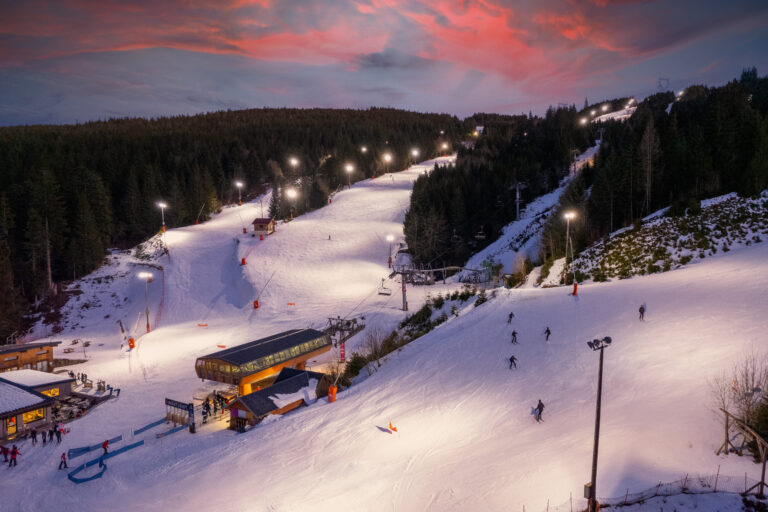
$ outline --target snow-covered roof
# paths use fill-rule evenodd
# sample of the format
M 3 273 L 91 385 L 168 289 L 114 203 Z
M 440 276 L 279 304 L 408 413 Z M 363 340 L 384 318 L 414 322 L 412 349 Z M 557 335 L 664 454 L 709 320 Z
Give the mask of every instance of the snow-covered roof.
M 318 383 L 315 372 L 300 371 L 300 373 L 283 368 L 280 375 L 273 385 L 241 397 L 232 404 L 239 402 L 257 417 L 262 417 L 283 407 L 301 400 L 308 402 L 316 399 L 315 390 Z
M 75 381 L 65 374 L 57 374 L 28 369 L 21 369 L 19 370 L 4 372 L 0 377 L 0 379 L 15 383 L 23 386 L 34 387 L 47 385 L 64 382 Z
M 23 344 L 18 344 L 6 345 L 0 346 L 0 354 L 7 353 L 24 351 L 33 349 L 38 348 L 43 348 L 51 346 L 56 346 L 60 344 L 60 341 L 55 341 L 51 342 L 46 342 Z
M 54 400 L 33 391 L 0 379 L 0 414 L 5 415 L 37 406 L 41 406 Z

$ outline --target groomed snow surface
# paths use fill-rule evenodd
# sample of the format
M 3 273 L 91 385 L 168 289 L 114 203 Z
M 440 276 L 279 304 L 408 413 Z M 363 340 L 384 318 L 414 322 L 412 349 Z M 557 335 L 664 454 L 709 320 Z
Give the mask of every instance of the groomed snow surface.
M 62 450 L 100 442 L 165 416 L 164 397 L 188 401 L 217 387 L 194 377 L 196 356 L 291 328 L 322 326 L 327 316 L 365 313 L 367 325 L 391 329 L 403 318 L 397 284 L 389 282 L 395 293 L 390 297 L 375 294 L 381 277 L 388 275 L 386 234 L 400 235 L 413 180 L 433 163 L 363 182 L 335 196 L 332 204 L 283 226 L 265 241 L 242 234 L 240 218 L 258 217 L 258 202 L 226 210 L 210 222 L 166 232 L 172 260 L 162 257 L 166 284 L 150 283 L 150 309 L 164 303 L 162 318 L 131 353 L 122 352 L 115 322 L 122 310 L 108 306 L 89 308 L 76 334 L 68 334 L 56 357 L 74 336 L 92 340 L 88 362 L 71 368 L 121 388 L 122 394 L 69 425 L 73 430 L 58 447 L 23 444 L 18 467 L 7 469 L 0 483 L 3 511 L 109 510 L 114 511 L 220 510 L 323 511 L 354 510 L 391 511 L 543 510 L 581 496 L 590 474 L 598 358 L 585 341 L 611 335 L 614 344 L 606 350 L 597 495 L 614 497 L 700 473 L 758 477 L 760 469 L 746 457 L 713 455 L 723 436 L 720 423 L 709 407 L 708 379 L 728 368 L 748 347 L 762 347 L 768 327 L 768 243 L 742 248 L 664 274 L 580 287 L 578 298 L 564 288 L 499 290 L 496 297 L 476 308 L 468 304 L 462 313 L 394 354 L 370 377 L 339 394 L 336 404 L 320 400 L 283 417 L 274 417 L 242 435 L 226 430 L 223 421 L 206 425 L 193 435 L 185 432 L 155 439 L 162 426 L 123 443 L 146 438 L 146 445 L 114 457 L 102 479 L 75 486 L 56 468 Z M 698 510 L 737 510 L 733 496 L 695 497 Z M 424 287 L 408 289 L 412 312 L 422 303 Z M 144 284 L 130 290 L 129 302 L 144 305 Z M 529 413 L 539 397 L 546 405 L 540 424 Z M 646 321 L 638 321 L 637 308 L 647 302 Z M 518 370 L 508 370 L 508 357 L 518 358 Z M 511 329 L 518 330 L 519 345 L 510 345 Z M 254 311 L 251 303 L 257 295 L 264 306 Z M 548 325 L 553 334 L 547 343 L 542 332 Z M 626 510 L 674 510 L 656 507 Z M 348 354 L 363 338 L 355 337 Z M 386 431 L 390 421 L 399 432 Z M 510 310 L 516 318 L 507 325 Z

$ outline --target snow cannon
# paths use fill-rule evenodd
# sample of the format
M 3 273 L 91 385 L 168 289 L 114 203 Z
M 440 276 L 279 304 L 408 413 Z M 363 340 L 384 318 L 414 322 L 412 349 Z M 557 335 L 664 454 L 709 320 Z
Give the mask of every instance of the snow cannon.
M 242 257 L 244 258 L 241 258 L 241 266 L 245 266 L 246 264 L 246 258 Z
M 134 338 L 130 337 L 129 340 L 128 344 L 130 349 L 134 349 L 135 347 L 135 342 Z
M 329 204 L 332 204 L 333 202 L 332 198 L 329 197 Z
M 577 296 L 577 292 L 578 284 L 576 281 L 574 281 L 573 286 L 573 296 Z
M 243 234 L 247 234 L 247 230 L 246 227 L 243 227 L 242 230 L 243 230 Z
M 259 234 L 259 240 L 262 241 L 264 240 L 264 238 L 263 234 Z
M 254 300 L 253 303 L 253 308 L 255 309 L 259 309 L 260 305 L 258 300 Z
M 328 393 L 328 402 L 331 403 L 335 402 L 336 400 L 337 387 L 335 386 L 329 386 Z

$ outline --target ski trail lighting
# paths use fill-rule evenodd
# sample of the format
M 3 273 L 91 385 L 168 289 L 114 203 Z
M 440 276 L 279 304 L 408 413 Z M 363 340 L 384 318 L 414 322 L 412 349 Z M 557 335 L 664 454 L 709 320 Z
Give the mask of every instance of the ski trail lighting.
M 351 174 L 354 170 L 354 165 L 350 163 L 346 163 L 344 167 L 346 174 L 347 172 L 348 178 L 348 188 L 351 188 Z
M 289 159 L 289 163 L 292 167 L 296 168 L 299 164 L 299 162 L 298 158 L 294 157 L 290 157 Z
M 567 263 L 568 249 L 569 242 L 571 247 L 571 265 L 573 273 L 573 286 L 574 284 L 573 295 L 576 296 L 577 294 L 577 285 L 575 273 L 575 267 L 573 264 L 573 258 L 574 260 L 572 242 L 570 242 L 569 228 L 571 219 L 575 218 L 576 214 L 572 211 L 564 213 L 564 218 L 566 219 L 567 223 L 566 237 L 565 254 L 566 261 Z M 567 273 L 567 265 L 566 267 L 566 275 Z
M 597 110 L 594 110 L 594 109 L 590 111 L 590 115 L 593 116 L 595 116 L 597 114 Z
M 596 494 L 595 489 L 597 470 L 597 463 L 601 406 L 602 379 L 603 365 L 603 349 L 609 346 L 612 342 L 612 338 L 607 336 L 601 339 L 596 339 L 586 342 L 590 349 L 600 352 L 597 394 L 595 428 L 591 477 L 591 482 L 585 484 L 584 495 L 589 501 L 588 512 L 596 512 L 599 508 L 596 501 Z
M 140 272 L 137 276 L 145 281 L 145 303 L 146 325 L 146 332 L 149 333 L 151 329 L 150 330 L 150 325 L 148 303 L 148 284 L 152 281 L 153 273 L 145 272 Z
M 411 154 L 413 158 L 417 158 L 419 155 L 420 154 L 419 149 L 415 148 L 414 147 L 411 151 Z
M 580 119 L 580 124 L 582 125 L 586 125 L 588 120 L 586 117 L 584 117 Z
M 365 146 L 361 146 L 360 150 L 362 153 L 366 153 L 367 151 L 367 147 Z
M 393 158 L 391 153 L 385 153 L 382 158 L 385 163 L 385 172 L 388 173 L 389 171 L 389 165 L 391 162 Z
M 158 202 L 157 205 L 161 210 L 162 230 L 164 234 L 166 230 L 166 227 L 164 219 L 164 209 L 167 208 L 167 204 L 164 202 Z
M 239 181 L 235 181 L 235 183 L 234 183 L 238 190 L 238 205 L 242 205 L 242 199 L 241 195 L 242 189 L 244 185 L 243 182 Z
M 292 188 L 290 188 L 286 190 L 286 196 L 292 201 L 291 208 L 291 219 L 292 221 L 294 217 L 293 212 L 295 205 L 295 201 L 297 197 L 298 194 L 296 190 Z
M 603 105 L 602 105 L 601 109 L 604 113 L 605 112 L 609 109 L 609 105 L 607 104 Z

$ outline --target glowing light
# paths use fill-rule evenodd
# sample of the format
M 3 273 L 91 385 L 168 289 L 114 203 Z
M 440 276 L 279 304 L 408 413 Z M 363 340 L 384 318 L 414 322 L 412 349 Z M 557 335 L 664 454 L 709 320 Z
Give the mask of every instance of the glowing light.
M 167 208 L 167 204 L 164 202 L 158 202 L 157 205 L 159 207 L 162 209 Z
M 590 115 L 595 116 L 597 112 L 596 110 L 591 110 Z
M 567 212 L 563 215 L 565 219 L 570 220 L 574 218 L 575 218 L 576 215 L 575 212 Z
M 585 116 L 584 118 L 581 118 L 580 123 L 580 124 L 584 125 L 587 124 L 588 120 Z
M 389 153 L 385 153 L 383 156 L 383 160 L 388 163 L 392 161 L 392 155 Z
M 682 96 L 684 94 L 684 90 L 682 90 L 678 92 L 678 96 Z
M 479 135 L 479 132 L 476 130 L 473 131 L 473 136 L 476 137 L 480 136 Z
M 152 278 L 153 276 L 153 274 L 148 272 L 139 272 L 138 275 L 139 278 L 142 279 L 148 280 Z
M 344 168 L 346 172 L 350 173 L 354 171 L 354 165 L 350 163 L 346 163 Z
M 444 130 L 440 130 L 440 134 L 443 135 L 445 133 Z
M 298 194 L 296 190 L 292 188 L 290 188 L 286 190 L 286 196 L 290 199 L 294 199 L 296 198 Z
M 360 149 L 362 153 L 366 153 L 367 151 L 367 147 L 362 145 Z
M 299 164 L 299 160 L 295 157 L 290 157 L 289 160 L 289 164 L 294 167 L 298 166 Z
M 390 234 L 386 236 L 386 240 L 391 243 L 394 239 L 394 236 Z
M 239 181 L 237 181 L 236 180 L 235 185 L 238 188 L 242 188 L 244 186 L 243 182 Z
M 601 109 L 604 112 L 608 110 L 610 105 L 606 104 L 602 106 Z
M 445 143 L 442 143 L 441 148 L 445 150 L 449 149 L 447 148 L 449 147 L 447 142 L 443 142 Z
M 411 155 L 414 157 L 418 157 L 419 155 L 419 150 L 415 148 L 411 150 Z

